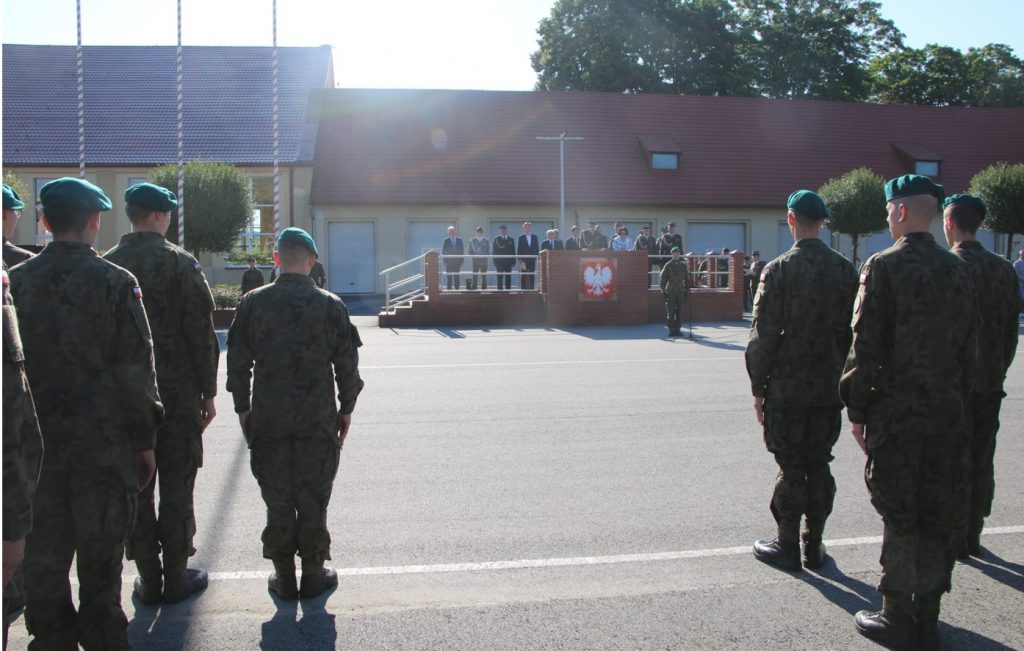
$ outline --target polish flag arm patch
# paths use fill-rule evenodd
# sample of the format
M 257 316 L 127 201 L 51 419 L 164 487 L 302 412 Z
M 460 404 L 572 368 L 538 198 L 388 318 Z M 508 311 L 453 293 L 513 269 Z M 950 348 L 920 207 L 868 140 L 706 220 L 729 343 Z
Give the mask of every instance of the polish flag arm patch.
M 868 277 L 866 273 L 861 273 L 859 281 L 861 285 L 866 285 Z
M 132 295 L 135 300 L 142 300 L 142 292 L 140 287 L 134 286 L 132 289 Z

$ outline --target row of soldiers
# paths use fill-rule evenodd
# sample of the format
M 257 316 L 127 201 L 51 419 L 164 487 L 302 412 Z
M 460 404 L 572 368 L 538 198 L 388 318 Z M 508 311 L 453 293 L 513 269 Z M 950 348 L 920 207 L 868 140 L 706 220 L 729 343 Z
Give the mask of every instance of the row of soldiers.
M 787 570 L 821 567 L 827 555 L 822 539 L 837 487 L 828 465 L 841 430 L 841 410 L 845 404 L 855 440 L 867 457 L 865 476 L 871 500 L 884 522 L 879 589 L 884 599 L 880 612 L 859 611 L 854 618 L 858 633 L 893 648 L 939 648 L 938 619 L 942 594 L 950 590 L 955 559 L 979 554 L 984 520 L 990 513 L 994 490 L 993 459 L 1004 380 L 1018 341 L 1018 281 L 1009 261 L 985 250 L 975 237 L 987 211 L 982 199 L 965 193 L 946 197 L 943 187 L 925 176 L 905 175 L 885 182 L 886 209 L 894 246 L 871 257 L 860 271 L 819 239 L 820 228 L 830 213 L 819 195 L 802 189 L 789 196 L 787 220 L 796 244 L 763 268 L 754 302 L 753 322 L 745 357 L 757 420 L 763 427 L 764 441 L 780 467 L 770 505 L 777 527 L 777 537 L 754 543 L 755 558 Z M 950 251 L 940 246 L 929 230 L 939 212 Z
M 127 620 L 120 604 L 122 556 L 135 561 L 139 574 L 132 589 L 143 604 L 176 603 L 207 587 L 206 571 L 187 567 L 196 531 L 192 494 L 203 457 L 203 433 L 214 418 L 219 347 L 212 320 L 213 300 L 201 266 L 192 255 L 164 239 L 178 201 L 171 191 L 146 183 L 130 186 L 124 197 L 132 231 L 101 258 L 93 248 L 103 213 L 113 206 L 100 188 L 81 179 L 59 178 L 40 190 L 43 224 L 54 238 L 36 257 L 6 241 L 24 205 L 15 191 L 4 185 L 4 411 L 4 632 L 22 588 L 31 649 L 127 649 Z M 312 597 L 337 584 L 336 574 L 327 567 L 326 509 L 341 447 L 362 382 L 357 372 L 359 337 L 340 298 L 316 287 L 309 275 L 318 255 L 311 237 L 299 229 L 284 230 L 274 257 L 282 273 L 277 283 L 250 292 L 241 303 L 229 340 L 229 390 L 252 453 L 252 466 L 267 505 L 264 553 L 276 566 L 267 586 L 283 598 Z M 77 610 L 72 599 L 69 572 L 75 559 L 80 584 Z M 301 590 L 295 577 L 295 553 L 303 559 Z M 161 489 L 158 509 L 153 496 L 156 481 Z M 336 382 L 340 408 L 331 395 Z

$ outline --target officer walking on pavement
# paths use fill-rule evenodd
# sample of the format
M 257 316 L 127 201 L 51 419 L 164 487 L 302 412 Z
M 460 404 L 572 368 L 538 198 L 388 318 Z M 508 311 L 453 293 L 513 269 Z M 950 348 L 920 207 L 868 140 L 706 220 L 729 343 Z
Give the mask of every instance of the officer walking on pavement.
M 251 450 L 251 467 L 267 507 L 267 523 L 262 535 L 264 557 L 271 560 L 275 568 L 268 581 L 268 589 L 282 599 L 315 597 L 338 583 L 335 571 L 323 565 L 331 556 L 326 512 L 343 445 L 351 423 L 351 415 L 363 384 L 358 371 L 359 335 L 341 298 L 317 287 L 308 275 L 318 253 L 314 241 L 305 231 L 292 227 L 281 232 L 274 258 L 283 271 L 276 283 L 254 290 L 243 297 L 228 334 L 228 389 L 232 394 L 241 427 Z M 302 558 L 301 584 L 296 583 L 295 553 Z
M 44 224 L 55 238 L 39 254 L 10 271 L 13 297 L 19 311 L 27 378 L 32 385 L 45 451 L 33 507 L 33 528 L 25 543 L 26 626 L 34 638 L 29 649 L 128 649 L 127 620 L 121 606 L 121 573 L 125 539 L 133 523 L 137 494 L 150 483 L 155 469 L 154 448 L 156 431 L 164 416 L 157 389 L 150 330 L 138 284 L 130 272 L 98 257 L 92 246 L 100 229 L 100 213 L 112 207 L 101 189 L 81 179 L 63 178 L 45 184 L 40 192 Z M 69 575 L 73 560 L 77 566 L 79 589 L 77 612 L 71 594 Z
M 818 236 L 823 223 L 830 213 L 820 196 L 806 189 L 794 192 L 787 201 L 787 222 L 795 243 L 791 249 L 765 266 L 754 303 L 752 328 L 745 355 L 757 420 L 762 426 L 767 450 L 773 454 L 779 468 L 770 507 L 777 524 L 776 538 L 756 541 L 753 552 L 757 559 L 787 570 L 822 567 L 826 554 L 822 540 L 825 523 L 832 509 L 837 484 L 830 472 L 831 452 L 841 430 L 841 404 L 836 388 L 851 341 L 850 319 L 857 287 L 857 274 L 852 264 L 821 241 Z M 802 520 L 803 556 L 800 549 Z
M 968 431 L 963 400 L 970 395 L 975 359 L 977 305 L 967 264 L 937 244 L 930 232 L 931 220 L 938 216 L 945 190 L 926 176 L 906 175 L 888 181 L 884 186 L 889 227 L 896 244 L 870 257 L 862 269 L 853 320 L 853 342 L 840 384 L 841 397 L 847 408 L 855 439 L 868 456 L 865 476 L 872 502 L 884 522 L 879 589 L 883 596 L 882 611 L 859 611 L 854 618 L 859 634 L 895 648 L 939 648 L 938 622 L 941 594 L 950 590 L 954 559 L 951 549 L 955 504 L 954 493 L 962 442 Z
M 954 551 L 962 558 L 980 554 L 980 538 L 985 518 L 990 515 L 995 486 L 993 464 L 1005 376 L 1014 357 L 1018 341 L 1018 284 L 1015 272 L 1007 260 L 985 249 L 975 237 L 988 209 L 983 200 L 970 194 L 957 194 L 945 199 L 943 223 L 944 234 L 952 252 L 967 264 L 975 290 L 979 309 L 977 361 L 972 391 L 967 402 L 969 428 L 962 452 L 962 476 L 958 484 L 959 507 L 955 524 Z
M 157 432 L 156 458 L 157 478 L 140 496 L 137 521 L 127 547 L 127 558 L 135 561 L 139 574 L 133 588 L 143 604 L 176 603 L 207 587 L 207 571 L 187 568 L 188 558 L 194 554 L 193 539 L 196 527 L 192 500 L 197 472 L 202 465 L 202 434 L 216 414 L 215 401 L 219 348 L 212 319 L 214 302 L 201 266 L 191 254 L 164 239 L 178 202 L 173 192 L 146 182 L 129 187 L 125 193 L 126 211 L 134 232 L 123 235 L 118 245 L 105 254 L 104 258 L 133 273 L 139 282 L 152 334 L 158 384 L 167 418 Z M 156 482 L 160 490 L 159 517 L 155 506 L 154 494 Z
M 684 305 L 688 299 L 690 288 L 689 276 L 686 261 L 681 258 L 681 248 L 676 246 L 671 249 L 671 258 L 661 270 L 659 284 L 666 302 L 668 337 L 681 336 L 681 322 Z

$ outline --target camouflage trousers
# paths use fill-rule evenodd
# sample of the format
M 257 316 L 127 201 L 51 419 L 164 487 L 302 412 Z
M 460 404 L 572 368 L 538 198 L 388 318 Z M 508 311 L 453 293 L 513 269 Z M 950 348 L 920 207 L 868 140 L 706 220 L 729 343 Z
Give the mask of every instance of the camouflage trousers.
M 881 559 L 882 573 L 878 589 L 884 593 L 911 595 L 934 598 L 950 590 L 954 556 L 950 547 L 955 507 L 954 499 L 955 483 L 959 464 L 961 428 L 937 423 L 931 430 L 887 435 L 878 445 L 869 449 L 865 476 L 872 503 L 884 522 Z
M 985 518 L 989 516 L 994 495 L 994 460 L 1001 402 L 1005 394 L 1001 392 L 974 394 L 968 404 L 969 426 L 968 434 L 964 439 L 961 451 L 961 464 L 956 486 L 957 508 L 955 522 L 955 550 L 969 534 L 979 533 Z
M 126 616 L 121 607 L 121 574 L 125 540 L 134 518 L 136 492 L 128 489 L 118 472 L 73 458 L 61 463 L 45 457 L 35 498 L 33 532 L 27 537 L 24 566 L 26 595 L 26 625 L 33 637 L 29 650 L 49 650 L 76 649 L 79 644 L 85 649 L 119 650 L 128 648 Z M 73 606 L 69 574 L 75 558 L 79 583 L 79 610 Z
M 802 518 L 807 536 L 821 538 L 825 523 L 832 510 L 836 489 L 835 481 L 830 471 L 831 452 L 841 430 L 841 411 L 838 407 L 810 408 L 787 407 L 765 404 L 764 437 L 767 449 L 773 454 L 780 469 L 777 476 L 770 506 L 778 526 L 779 538 L 786 542 L 797 542 Z
M 138 517 L 125 554 L 128 559 L 141 560 L 156 559 L 163 551 L 165 566 L 184 563 L 196 551 L 192 544 L 196 529 L 193 505 L 193 494 L 198 468 L 202 466 L 202 421 L 197 400 L 192 409 L 178 409 L 169 413 L 158 430 L 155 452 L 157 468 L 156 477 L 139 496 Z M 159 482 L 159 512 L 155 504 L 155 488 Z
M 267 510 L 267 524 L 262 534 L 264 558 L 275 560 L 292 559 L 297 552 L 306 564 L 319 564 L 330 558 L 330 536 L 326 525 L 327 510 L 340 458 L 340 450 L 335 439 L 324 437 L 275 439 L 256 436 L 251 444 L 251 469 L 258 482 Z
M 670 333 L 678 333 L 681 327 L 682 317 L 687 298 L 686 294 L 667 292 L 665 294 L 666 308 L 667 326 Z

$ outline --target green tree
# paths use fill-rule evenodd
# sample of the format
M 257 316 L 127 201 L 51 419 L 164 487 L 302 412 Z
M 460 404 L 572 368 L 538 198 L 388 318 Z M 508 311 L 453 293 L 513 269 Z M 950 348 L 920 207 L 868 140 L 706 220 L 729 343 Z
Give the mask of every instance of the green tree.
M 981 48 L 970 48 L 964 56 L 967 74 L 971 104 L 975 106 L 1000 107 L 1024 107 L 1024 61 L 1014 55 L 1012 49 L 1002 44 L 989 44 Z
M 849 235 L 852 240 L 852 256 L 855 261 L 858 257 L 858 244 L 860 236 L 879 231 L 886 227 L 887 219 L 883 179 L 867 168 L 859 168 L 850 171 L 839 177 L 826 182 L 818 191 L 831 211 L 831 216 L 825 223 L 832 232 Z
M 559 0 L 538 26 L 538 50 L 531 55 L 531 63 L 538 76 L 536 88 L 540 90 L 581 90 L 637 93 L 718 94 L 735 95 L 750 94 L 749 75 L 744 73 L 742 55 L 744 34 L 738 15 L 729 3 L 724 0 Z
M 972 105 L 969 76 L 969 65 L 960 51 L 950 47 L 930 44 L 920 49 L 908 48 L 895 51 L 874 59 L 868 66 L 873 98 L 882 103 L 913 104 L 943 106 Z
M 866 68 L 869 61 L 875 57 L 902 46 L 902 34 L 891 21 L 883 18 L 879 12 L 880 3 L 868 0 L 737 0 L 735 4 L 753 38 L 747 57 L 754 70 L 754 82 L 760 95 L 777 98 L 806 98 L 849 101 L 862 101 L 869 96 L 870 86 Z
M 203 251 L 216 253 L 228 251 L 249 224 L 253 210 L 249 180 L 247 176 L 235 167 L 224 163 L 204 161 L 192 161 L 184 166 L 185 247 L 196 256 Z M 152 183 L 177 192 L 177 167 L 172 164 L 157 168 L 149 177 Z M 168 240 L 177 243 L 178 231 L 178 210 L 172 212 L 172 222 L 167 234 Z
M 1015 164 L 997 163 L 976 174 L 972 179 L 970 185 L 970 192 L 982 198 L 987 206 L 987 214 L 983 226 L 995 232 L 1007 234 L 1007 257 L 1012 259 L 1012 242 L 1015 234 L 1024 233 L 1024 163 Z

